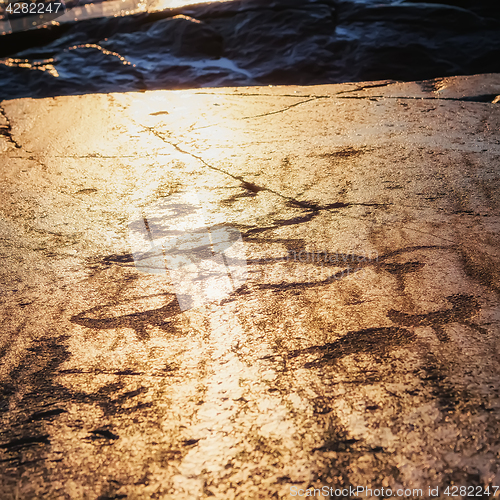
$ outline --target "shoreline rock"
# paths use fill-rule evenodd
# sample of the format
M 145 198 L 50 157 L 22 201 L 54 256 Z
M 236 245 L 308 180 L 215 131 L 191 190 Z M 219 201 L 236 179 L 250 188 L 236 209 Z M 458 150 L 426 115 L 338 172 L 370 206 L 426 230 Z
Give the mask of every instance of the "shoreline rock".
M 288 498 L 295 489 L 365 487 L 443 489 L 455 485 L 483 488 L 500 485 L 500 234 L 500 113 L 500 73 L 405 83 L 384 81 L 315 86 L 276 86 L 98 94 L 0 102 L 0 262 L 2 334 L 0 338 L 0 488 L 2 499 L 107 498 L 259 499 Z M 187 236 L 178 249 L 212 264 L 215 236 L 227 227 L 245 253 L 227 254 L 226 268 L 245 268 L 247 281 L 221 299 L 187 310 L 180 305 L 178 285 L 166 255 L 162 274 L 140 272 L 132 228 L 148 231 L 158 258 L 158 239 Z M 212 242 L 192 248 L 200 226 L 211 231 Z M 196 282 L 206 283 L 224 266 L 202 268 Z

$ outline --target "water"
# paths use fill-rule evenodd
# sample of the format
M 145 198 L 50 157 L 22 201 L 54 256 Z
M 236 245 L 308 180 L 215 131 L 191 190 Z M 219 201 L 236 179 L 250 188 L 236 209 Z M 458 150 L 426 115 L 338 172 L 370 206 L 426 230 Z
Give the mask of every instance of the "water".
M 62 23 L 102 17 L 111 17 L 135 14 L 142 12 L 153 12 L 167 9 L 178 8 L 196 4 L 201 4 L 213 2 L 213 0 L 199 0 L 195 1 L 191 0 L 106 0 L 99 2 L 94 2 L 86 0 L 80 0 L 73 6 L 70 0 L 66 2 L 66 13 L 61 16 L 57 17 L 57 22 Z M 0 1 L 0 34 L 4 34 L 29 28 L 31 19 L 24 25 L 19 24 L 13 29 L 9 22 Z M 355 0 L 359 3 L 398 4 L 405 0 Z M 234 0 L 218 0 L 228 2 Z
M 500 71 L 500 14 L 497 5 L 489 0 L 455 0 L 466 8 L 405 0 L 236 0 L 216 2 L 201 0 L 195 6 L 188 0 L 113 0 L 75 5 L 67 1 L 68 11 L 44 28 L 21 31 L 21 21 L 11 30 L 5 19 L 0 21 L 0 31 L 11 32 L 0 37 L 0 99 L 20 97 L 41 97 L 95 92 L 138 91 L 151 89 L 292 84 L 304 85 L 385 79 L 418 80 L 450 75 Z
M 70 2 L 66 2 L 66 12 L 62 15 L 57 17 L 57 23 L 71 22 L 102 17 L 114 17 L 135 14 L 142 12 L 151 12 L 186 6 L 195 3 L 200 4 L 209 2 L 213 0 L 200 0 L 195 2 L 188 0 L 107 0 L 99 2 L 90 2 L 83 0 L 73 7 Z M 0 2 L 0 34 L 10 33 L 29 28 L 33 16 L 26 16 L 26 23 L 19 23 L 13 27 L 2 8 Z

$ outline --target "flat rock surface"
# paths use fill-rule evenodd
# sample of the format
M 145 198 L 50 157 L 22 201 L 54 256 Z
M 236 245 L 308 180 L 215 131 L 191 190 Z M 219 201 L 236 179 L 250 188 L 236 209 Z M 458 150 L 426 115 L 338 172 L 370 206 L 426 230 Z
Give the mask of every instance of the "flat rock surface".
M 376 82 L 310 87 L 257 87 L 94 95 L 5 101 L 0 106 L 1 191 L 0 196 L 1 329 L 0 450 L 2 499 L 106 499 L 289 498 L 291 493 L 310 487 L 422 488 L 424 498 L 430 487 L 500 485 L 499 304 L 500 262 L 499 75 L 490 74 L 413 83 Z M 181 308 L 171 275 L 142 272 L 135 266 L 128 221 L 169 197 L 193 191 L 203 194 L 207 226 L 232 227 L 241 233 L 246 263 L 246 283 L 222 299 L 189 309 Z

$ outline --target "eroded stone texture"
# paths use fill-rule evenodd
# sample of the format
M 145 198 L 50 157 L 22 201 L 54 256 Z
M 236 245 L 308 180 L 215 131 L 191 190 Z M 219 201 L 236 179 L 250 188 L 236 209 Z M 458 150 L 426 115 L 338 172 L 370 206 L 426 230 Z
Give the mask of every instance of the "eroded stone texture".
M 499 235 L 499 151 L 498 74 L 401 84 L 382 82 L 315 87 L 270 87 L 115 94 L 3 101 L 0 121 L 2 157 L 1 210 L 2 303 L 0 437 L 2 498 L 261 499 L 289 497 L 291 487 L 354 486 L 426 488 L 454 484 L 499 485 Z M 243 234 L 249 276 L 245 285 L 224 300 L 181 312 L 167 275 L 142 274 L 135 268 L 127 238 L 129 213 L 183 189 L 205 192 L 210 222 L 235 227 Z

